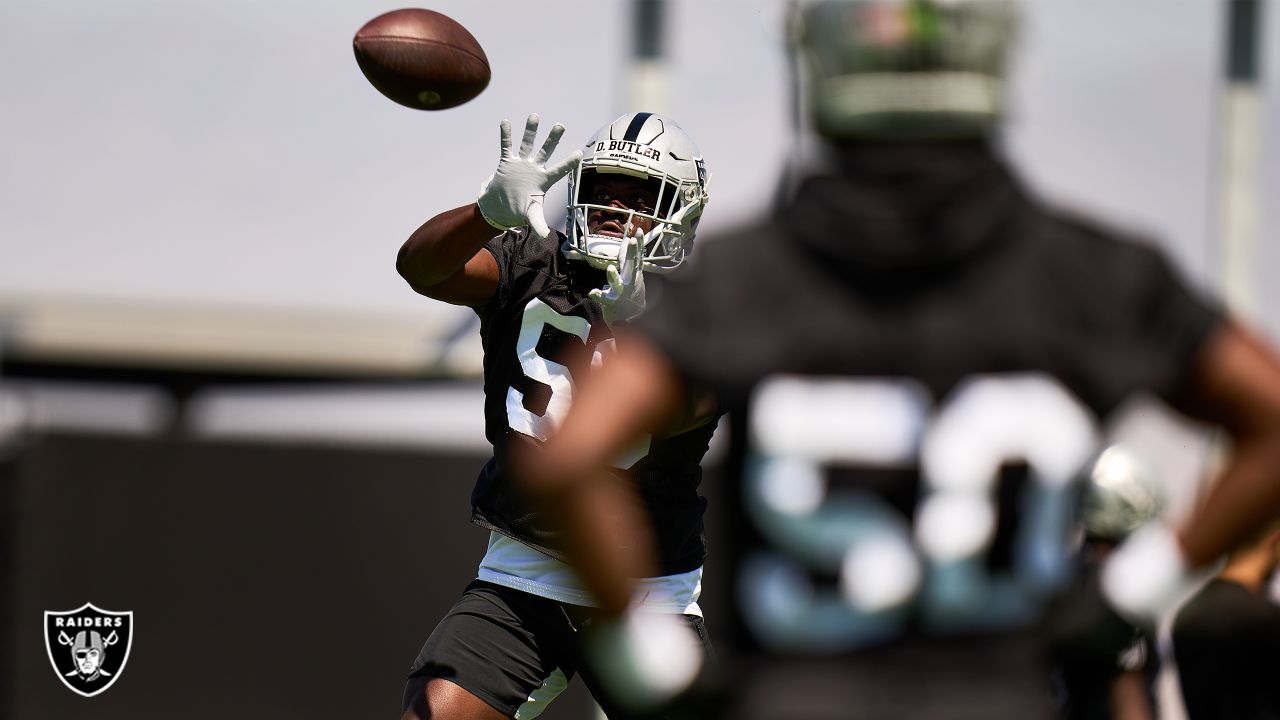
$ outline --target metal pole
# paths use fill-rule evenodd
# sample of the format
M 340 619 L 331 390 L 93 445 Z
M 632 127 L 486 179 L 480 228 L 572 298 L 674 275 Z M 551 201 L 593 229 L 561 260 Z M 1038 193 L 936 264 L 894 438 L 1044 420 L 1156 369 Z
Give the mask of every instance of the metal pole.
M 1258 162 L 1260 126 L 1259 51 L 1262 0 L 1229 0 L 1227 24 L 1226 83 L 1224 88 L 1222 134 L 1220 141 L 1220 235 L 1218 280 L 1225 299 L 1232 310 L 1246 317 L 1255 315 L 1257 301 L 1255 285 Z
M 1257 313 L 1255 282 L 1256 235 L 1260 100 L 1258 65 L 1260 36 L 1261 0 L 1227 0 L 1224 75 L 1219 139 L 1218 225 L 1216 282 L 1230 311 L 1251 321 Z M 1205 467 L 1198 494 L 1202 501 L 1211 488 L 1226 457 L 1227 442 L 1220 429 L 1209 433 Z
M 667 111 L 669 83 L 665 59 L 666 0 L 633 0 L 631 9 L 632 45 L 624 100 L 625 111 L 645 111 L 662 113 Z

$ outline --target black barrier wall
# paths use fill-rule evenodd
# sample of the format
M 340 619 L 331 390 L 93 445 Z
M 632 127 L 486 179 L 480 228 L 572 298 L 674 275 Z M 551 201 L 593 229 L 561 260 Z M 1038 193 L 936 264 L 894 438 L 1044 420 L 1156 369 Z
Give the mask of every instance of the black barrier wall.
M 469 492 L 484 457 L 410 452 L 62 436 L 34 438 L 0 476 L 11 511 L 0 515 L 15 542 L 5 548 L 12 570 L 3 577 L 4 607 L 11 608 L 4 649 L 10 667 L 7 718 L 30 720 L 90 718 L 101 720 L 183 717 L 192 720 L 278 718 L 398 718 L 404 674 L 423 640 L 474 574 L 486 544 L 487 532 L 469 524 Z M 43 612 L 73 610 L 88 602 L 106 610 L 134 612 L 134 637 L 129 659 L 117 682 L 103 694 L 88 699 L 71 693 L 55 675 L 44 647 Z M 542 717 L 585 720 L 593 715 L 579 682 Z

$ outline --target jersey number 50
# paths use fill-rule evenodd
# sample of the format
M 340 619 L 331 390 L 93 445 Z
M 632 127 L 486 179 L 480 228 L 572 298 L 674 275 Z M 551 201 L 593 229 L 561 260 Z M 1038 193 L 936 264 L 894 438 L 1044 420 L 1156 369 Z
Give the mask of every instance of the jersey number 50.
M 745 620 L 760 641 L 777 649 L 838 651 L 892 638 L 915 620 L 934 633 L 1018 624 L 1036 614 L 1045 593 L 1061 584 L 1069 570 L 1070 483 L 1097 446 L 1093 417 L 1056 381 L 1040 373 L 970 377 L 934 409 L 928 390 L 912 380 L 865 380 L 776 377 L 763 384 L 754 397 L 750 421 L 751 449 L 746 462 L 743 494 L 746 511 L 772 549 L 747 554 L 739 575 L 738 600 Z M 824 468 L 828 467 L 919 468 L 921 487 L 913 517 L 905 517 L 877 495 L 858 490 L 829 491 Z M 1011 568 L 992 571 L 985 560 L 997 528 L 996 487 L 1001 466 L 1013 460 L 1027 463 L 1031 479 L 1020 497 Z M 813 582 L 814 574 L 838 577 L 838 588 L 822 589 Z

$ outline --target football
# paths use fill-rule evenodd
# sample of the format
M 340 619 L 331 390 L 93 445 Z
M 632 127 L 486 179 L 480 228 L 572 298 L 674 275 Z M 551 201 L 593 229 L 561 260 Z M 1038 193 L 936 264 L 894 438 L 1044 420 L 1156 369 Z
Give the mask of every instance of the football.
M 358 65 L 369 82 L 385 96 L 402 105 L 421 110 L 442 110 L 463 104 L 480 94 L 489 83 L 491 72 L 487 57 L 477 40 L 466 28 L 443 14 L 428 9 L 402 9 L 383 14 L 369 21 L 354 35 L 353 46 Z

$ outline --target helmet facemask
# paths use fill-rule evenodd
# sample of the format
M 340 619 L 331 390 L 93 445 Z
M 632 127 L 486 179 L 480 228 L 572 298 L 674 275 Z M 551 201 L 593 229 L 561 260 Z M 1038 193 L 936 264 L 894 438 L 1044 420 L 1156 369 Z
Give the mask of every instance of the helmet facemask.
M 600 270 L 617 262 L 624 238 L 633 235 L 642 220 L 650 221 L 652 228 L 639 237 L 643 246 L 641 270 L 658 273 L 670 272 L 681 264 L 691 249 L 696 228 L 707 199 L 705 167 L 694 145 L 676 124 L 646 112 L 622 117 L 599 131 L 586 146 L 582 163 L 569 177 L 565 254 L 570 258 L 584 260 Z M 597 182 L 611 175 L 638 178 L 648 184 L 655 197 L 652 207 L 624 207 L 596 202 L 592 195 Z M 611 215 L 622 231 L 622 237 L 590 233 L 588 222 L 593 211 L 603 211 Z

